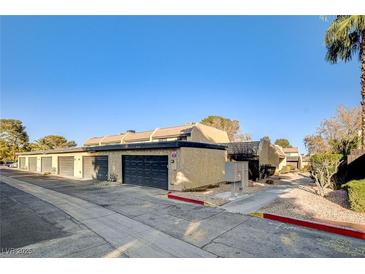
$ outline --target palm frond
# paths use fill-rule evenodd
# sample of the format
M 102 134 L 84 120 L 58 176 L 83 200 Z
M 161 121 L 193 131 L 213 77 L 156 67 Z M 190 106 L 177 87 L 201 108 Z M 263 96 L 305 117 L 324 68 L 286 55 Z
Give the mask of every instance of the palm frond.
M 356 16 L 340 15 L 335 18 L 326 33 L 325 41 L 327 49 L 327 53 L 326 58 L 330 63 L 336 63 L 340 59 L 346 62 L 352 59 L 352 56 L 357 53 L 361 53 L 361 39 L 363 31 L 365 31 L 365 16 Z
M 361 53 L 361 37 L 357 32 L 353 32 L 349 35 L 350 45 L 352 46 L 348 46 L 344 45 L 341 41 L 336 40 L 331 43 L 332 44 L 327 45 L 327 49 L 326 60 L 330 62 L 331 63 L 337 63 L 338 59 L 340 59 L 346 62 L 350 61 L 353 58 L 351 57 L 357 53 L 360 53 Z M 359 58 L 362 56 L 359 54 Z

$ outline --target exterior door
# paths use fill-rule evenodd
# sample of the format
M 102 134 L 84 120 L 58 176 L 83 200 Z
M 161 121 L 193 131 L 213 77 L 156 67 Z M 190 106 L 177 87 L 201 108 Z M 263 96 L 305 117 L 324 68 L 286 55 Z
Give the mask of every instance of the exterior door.
M 58 157 L 58 174 L 62 176 L 70 176 L 68 177 L 74 176 L 74 156 L 62 156 Z
M 104 181 L 108 180 L 108 156 L 84 156 L 83 159 L 83 178 L 88 179 L 94 179 L 102 181 Z
M 28 160 L 29 171 L 34 172 L 38 171 L 37 170 L 37 157 L 29 157 Z
M 44 173 L 48 172 L 52 172 L 52 157 L 41 157 L 41 172 Z
M 168 156 L 153 156 L 127 155 L 123 155 L 122 158 L 122 165 L 123 183 L 154 187 L 168 190 Z
M 19 157 L 19 168 L 21 169 L 25 169 L 25 159 L 26 161 L 25 157 Z

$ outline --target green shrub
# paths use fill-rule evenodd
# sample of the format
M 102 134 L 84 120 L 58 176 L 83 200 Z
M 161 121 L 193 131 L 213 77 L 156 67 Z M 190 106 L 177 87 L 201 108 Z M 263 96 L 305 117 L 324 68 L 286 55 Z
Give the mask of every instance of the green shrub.
M 335 183 L 334 178 L 336 173 L 341 162 L 342 155 L 338 154 L 325 153 L 321 154 L 315 154 L 310 157 L 310 172 L 315 181 L 319 195 L 323 197 L 325 196 L 327 190 L 335 188 Z
M 348 196 L 350 204 L 352 210 L 359 212 L 365 212 L 365 179 L 361 180 L 354 180 L 347 183 L 342 186 L 342 188 L 346 190 L 348 192 Z
M 310 169 L 309 165 L 305 166 L 300 169 L 300 172 L 305 173 L 305 172 L 309 172 L 310 170 Z
M 291 166 L 285 166 L 280 170 L 280 174 L 285 174 L 290 173 L 293 169 L 293 167 Z

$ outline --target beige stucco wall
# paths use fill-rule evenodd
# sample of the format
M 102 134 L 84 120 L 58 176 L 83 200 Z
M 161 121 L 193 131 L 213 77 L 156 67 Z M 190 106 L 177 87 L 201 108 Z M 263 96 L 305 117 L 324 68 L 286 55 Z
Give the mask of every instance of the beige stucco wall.
M 270 164 L 269 157 L 269 142 L 265 140 L 261 140 L 259 146 L 259 162 L 260 166 L 262 165 L 266 165 Z
M 72 153 L 52 154 L 43 154 L 33 155 L 19 156 L 19 158 L 21 157 L 26 157 L 26 162 L 25 160 L 26 165 L 25 170 L 29 170 L 29 160 L 27 160 L 31 157 L 36 157 L 37 159 L 37 172 L 41 173 L 41 158 L 44 157 L 52 157 L 52 174 L 58 175 L 58 157 L 61 156 L 73 156 L 74 158 L 74 177 L 80 179 L 82 179 L 83 176 L 82 171 L 83 167 L 82 156 L 92 155 L 90 153 L 82 152 L 78 153 Z M 19 165 L 19 159 L 18 160 L 18 167 Z
M 58 157 L 67 156 L 74 156 L 74 177 L 78 179 L 83 179 L 83 156 L 108 155 L 108 171 L 109 175 L 115 175 L 118 182 L 122 182 L 123 175 L 122 172 L 122 155 L 151 155 L 168 156 L 168 178 L 170 190 L 184 190 L 217 183 L 224 181 L 224 170 L 226 158 L 226 150 L 221 150 L 194 148 L 181 148 L 177 149 L 132 150 L 97 152 L 93 153 L 87 152 L 79 152 L 55 154 L 44 154 L 20 156 L 26 158 L 26 170 L 28 170 L 28 157 L 37 157 L 37 172 L 41 172 L 41 157 L 52 157 L 52 173 L 58 175 Z
M 191 136 L 189 139 L 190 141 L 207 143 L 211 143 L 215 144 L 220 143 L 226 143 L 230 142 L 228 136 L 228 135 L 225 131 L 219 130 L 215 128 L 198 123 L 193 127 L 191 134 Z
M 280 171 L 282 167 L 286 165 L 286 160 L 284 159 L 280 159 L 278 154 L 274 146 L 270 144 L 270 142 L 266 140 L 261 140 L 259 148 L 259 162 L 260 166 L 262 165 L 266 165 L 275 166 L 276 168 L 276 173 Z
M 225 174 L 226 150 L 220 150 L 189 148 L 180 148 L 180 156 L 178 160 L 177 176 L 174 185 L 171 185 L 171 190 L 176 190 L 180 191 L 219 183 L 224 181 Z

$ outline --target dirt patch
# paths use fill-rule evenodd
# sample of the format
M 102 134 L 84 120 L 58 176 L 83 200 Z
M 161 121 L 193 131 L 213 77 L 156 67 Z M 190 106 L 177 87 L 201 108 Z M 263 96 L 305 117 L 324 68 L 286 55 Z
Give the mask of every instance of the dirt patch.
M 330 222 L 337 222 L 342 226 L 346 227 L 351 226 L 351 224 L 359 225 L 360 229 L 363 225 L 365 230 L 365 213 L 358 213 L 351 210 L 349 208 L 346 191 L 342 190 L 329 192 L 326 197 L 321 197 L 316 194 L 315 184 L 311 184 L 305 186 L 296 188 L 282 196 L 271 204 L 259 210 L 262 212 L 280 215 L 283 216 L 316 221 L 322 220 Z

